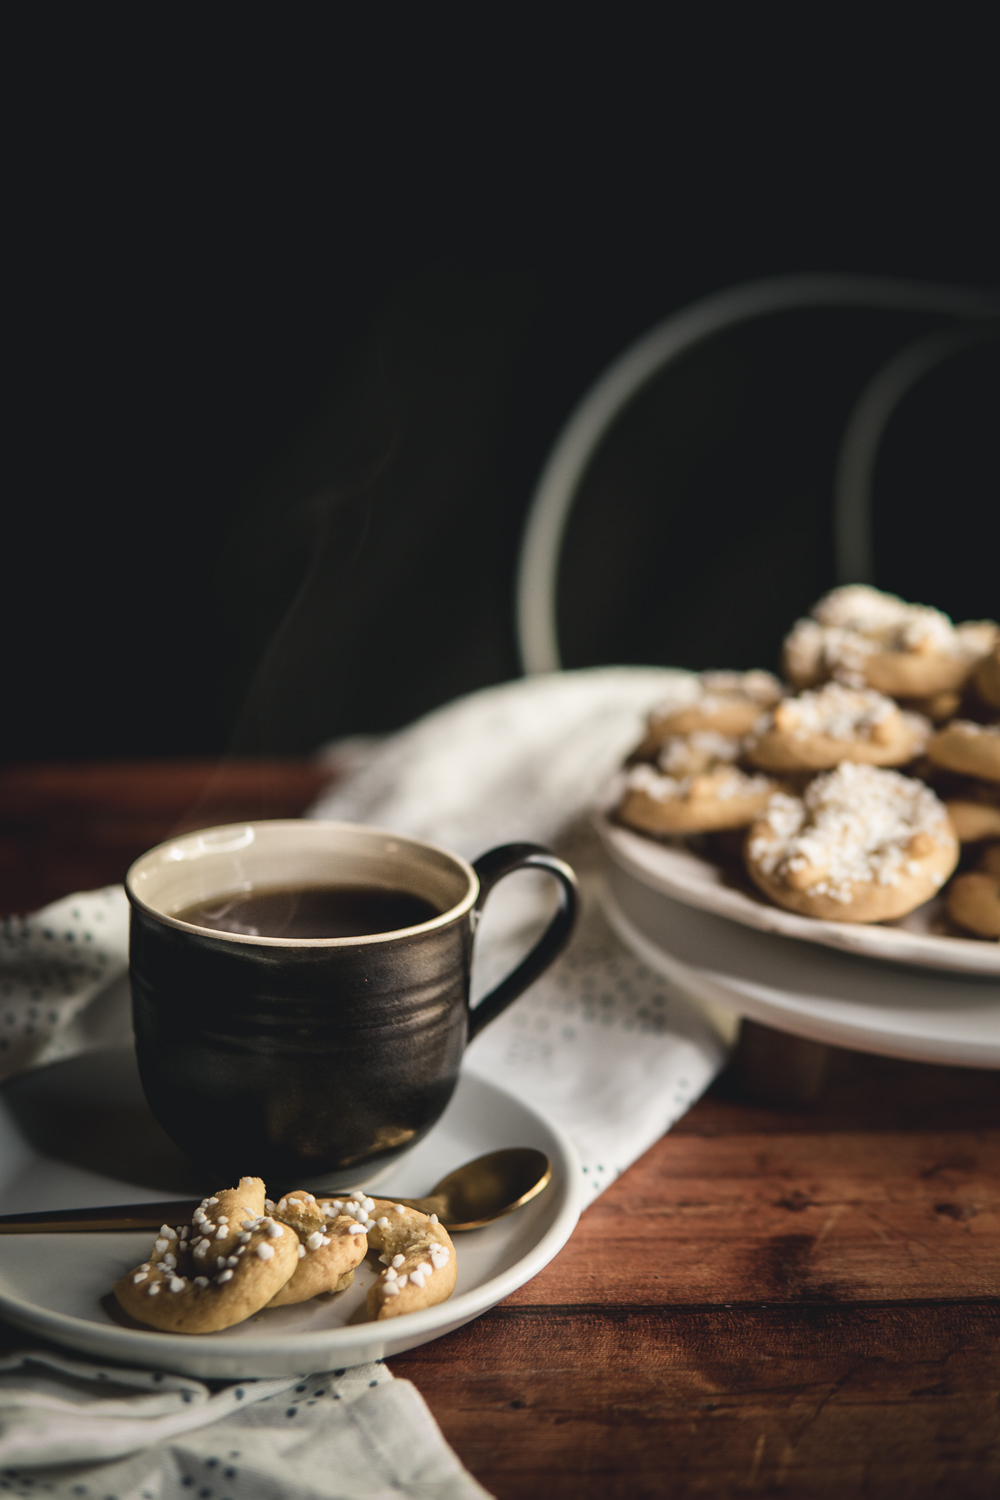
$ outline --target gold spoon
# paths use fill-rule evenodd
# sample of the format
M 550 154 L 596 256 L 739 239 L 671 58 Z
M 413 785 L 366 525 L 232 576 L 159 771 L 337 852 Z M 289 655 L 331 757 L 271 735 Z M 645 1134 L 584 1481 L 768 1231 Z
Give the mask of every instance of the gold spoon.
M 533 1148 L 503 1148 L 473 1160 L 447 1174 L 426 1197 L 413 1199 L 390 1195 L 391 1201 L 437 1217 L 448 1231 L 469 1230 L 483 1226 L 519 1208 L 541 1193 L 551 1180 L 552 1168 L 546 1154 Z M 146 1204 L 85 1208 L 0 1216 L 0 1234 L 156 1229 L 165 1224 L 188 1222 L 201 1200 L 190 1199 Z M 347 1199 L 360 1193 L 361 1189 L 317 1191 L 315 1197 Z

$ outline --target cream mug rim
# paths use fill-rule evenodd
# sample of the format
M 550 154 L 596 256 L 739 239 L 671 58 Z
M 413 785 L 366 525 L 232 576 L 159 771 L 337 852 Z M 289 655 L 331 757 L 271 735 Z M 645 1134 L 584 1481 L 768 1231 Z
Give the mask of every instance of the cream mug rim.
M 442 929 L 465 917 L 473 908 L 479 892 L 479 878 L 470 863 L 450 849 L 430 841 L 367 824 L 315 819 L 256 819 L 193 830 L 168 839 L 144 852 L 129 867 L 123 884 L 130 904 L 153 919 L 184 933 L 228 943 L 274 949 L 337 949 L 389 943 Z M 232 933 L 187 922 L 161 909 L 140 894 L 135 886 L 156 869 L 190 860 L 234 854 L 255 842 L 258 828 L 275 832 L 308 830 L 307 840 L 332 831 L 360 839 L 386 840 L 386 853 L 391 854 L 405 847 L 421 855 L 430 855 L 465 876 L 466 889 L 462 897 L 429 921 L 383 933 L 328 938 L 300 938 Z M 183 846 L 213 838 L 214 844 L 188 850 Z

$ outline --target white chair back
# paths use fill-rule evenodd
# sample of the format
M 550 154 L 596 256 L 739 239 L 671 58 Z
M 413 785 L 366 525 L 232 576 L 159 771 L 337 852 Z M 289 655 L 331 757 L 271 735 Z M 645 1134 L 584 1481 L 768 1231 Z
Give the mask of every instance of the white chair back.
M 535 489 L 523 533 L 516 587 L 516 627 L 522 667 L 527 675 L 561 668 L 556 605 L 560 555 L 569 518 L 584 475 L 603 440 L 633 398 L 670 363 L 696 345 L 733 326 L 773 313 L 798 309 L 837 307 L 932 314 L 950 319 L 948 325 L 911 342 L 877 372 L 857 400 L 844 431 L 834 475 L 833 512 L 834 563 L 837 582 L 874 582 L 871 534 L 871 484 L 880 442 L 890 415 L 912 386 L 936 365 L 976 343 L 1000 334 L 1000 293 L 867 276 L 801 274 L 754 281 L 718 292 L 674 313 L 625 350 L 600 377 L 574 411 L 552 449 Z

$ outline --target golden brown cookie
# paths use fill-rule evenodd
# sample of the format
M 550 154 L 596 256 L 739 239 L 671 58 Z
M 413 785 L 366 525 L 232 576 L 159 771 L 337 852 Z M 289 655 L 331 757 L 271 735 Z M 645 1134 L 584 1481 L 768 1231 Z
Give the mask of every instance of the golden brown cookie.
M 975 688 L 984 702 L 1000 710 L 1000 641 L 998 641 L 987 655 L 978 663 L 974 675 Z
M 948 914 L 957 925 L 976 936 L 987 939 L 1000 939 L 1000 841 L 987 848 L 981 856 L 976 870 L 956 875 L 947 887 L 946 900 Z
M 925 698 L 962 689 L 980 660 L 991 651 L 998 637 L 998 627 L 993 621 L 969 622 L 956 626 L 941 610 L 913 604 L 865 585 L 848 585 L 831 591 L 816 603 L 809 618 L 797 621 L 783 645 L 783 669 L 794 686 L 807 689 L 831 678 L 856 687 L 869 686 L 889 695 L 908 699 Z
M 1000 839 L 1000 800 L 980 796 L 975 798 L 967 797 L 946 798 L 945 805 L 957 836 L 962 844 L 976 843 L 990 839 Z
M 1000 782 L 1000 724 L 986 725 L 959 719 L 952 721 L 932 737 L 927 748 L 927 755 L 933 764 L 955 772 L 981 778 L 991 782 Z
M 771 798 L 766 813 L 753 824 L 746 841 L 746 863 L 749 874 L 762 891 L 778 905 L 807 916 L 843 922 L 877 922 L 900 917 L 932 897 L 951 873 L 958 859 L 958 844 L 942 803 L 925 784 L 898 772 L 847 762 L 810 782 L 801 798 L 778 794 Z
M 199 1334 L 228 1328 L 266 1307 L 278 1307 L 346 1289 L 369 1248 L 380 1250 L 385 1270 L 367 1295 L 370 1318 L 385 1319 L 444 1302 L 454 1290 L 458 1272 L 452 1240 L 437 1218 L 386 1200 L 375 1200 L 360 1192 L 343 1199 L 320 1198 L 299 1189 L 273 1204 L 266 1199 L 263 1181 L 244 1177 L 237 1189 L 225 1190 L 201 1203 L 190 1225 L 177 1230 L 163 1226 L 150 1259 L 120 1279 L 113 1288 L 120 1304 L 132 1317 L 162 1331 Z
M 453 1242 L 435 1215 L 428 1216 L 390 1200 L 367 1200 L 372 1204 L 368 1235 L 371 1246 L 381 1251 L 380 1259 L 386 1268 L 368 1292 L 367 1311 L 372 1320 L 382 1320 L 443 1302 L 453 1293 L 457 1277 L 457 1266 Z
M 280 1198 L 273 1210 L 273 1218 L 294 1230 L 298 1239 L 298 1262 L 290 1278 L 271 1299 L 267 1306 L 280 1306 L 306 1301 L 317 1295 L 341 1292 L 352 1284 L 355 1269 L 365 1257 L 368 1246 L 364 1223 L 353 1210 L 354 1204 L 328 1214 L 324 1206 L 311 1194 L 301 1189 Z
M 872 689 L 854 689 L 833 681 L 820 688 L 784 700 L 764 718 L 747 742 L 745 756 L 754 766 L 770 771 L 829 770 L 846 761 L 885 766 L 905 765 L 924 750 L 932 730 L 928 719 L 901 710 L 892 699 Z
M 942 724 L 955 716 L 962 704 L 962 694 L 956 690 L 949 690 L 918 698 L 900 700 L 900 707 L 929 719 L 933 724 Z
M 777 786 L 773 778 L 743 771 L 734 764 L 742 750 L 743 740 L 707 730 L 669 738 L 661 744 L 656 765 L 643 762 L 630 766 L 624 773 L 618 811 L 620 821 L 640 832 L 661 837 L 745 827 L 758 815 Z
M 655 758 L 665 741 L 673 737 L 700 732 L 712 732 L 728 737 L 740 737 L 749 732 L 762 714 L 780 700 L 784 689 L 770 672 L 753 670 L 747 672 L 713 671 L 701 673 L 668 701 L 655 708 L 649 716 L 645 736 L 631 758 L 639 760 Z
M 245 1320 L 268 1304 L 297 1268 L 299 1237 L 265 1213 L 265 1187 L 260 1178 L 242 1178 L 238 1186 L 205 1199 L 195 1212 L 191 1224 L 175 1230 L 163 1225 L 150 1257 L 114 1284 L 114 1293 L 121 1307 L 136 1320 L 166 1332 L 196 1334 L 218 1331 Z

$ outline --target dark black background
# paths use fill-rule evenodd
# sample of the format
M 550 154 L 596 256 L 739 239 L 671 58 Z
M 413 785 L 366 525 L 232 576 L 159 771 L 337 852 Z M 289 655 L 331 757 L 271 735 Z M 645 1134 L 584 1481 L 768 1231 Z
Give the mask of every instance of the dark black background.
M 308 749 L 333 736 L 391 728 L 460 692 L 517 674 L 512 588 L 519 537 L 535 479 L 562 424 L 606 364 L 646 329 L 690 301 L 746 279 L 797 271 L 855 271 L 973 286 L 997 286 L 995 115 L 988 42 L 967 19 L 901 24 L 901 18 L 724 8 L 588 19 L 579 12 L 374 10 L 361 19 L 306 5 L 288 9 L 40 6 L 6 18 L 10 339 L 2 602 L 4 759 Z M 897 346 L 933 326 L 929 319 L 821 314 L 784 326 L 771 341 L 751 329 L 678 372 L 678 492 L 621 527 L 583 514 L 567 555 L 567 661 L 650 660 L 692 665 L 770 665 L 783 624 L 832 581 L 828 536 L 829 478 L 836 438 L 860 385 Z M 880 583 L 964 616 L 996 614 L 996 346 L 955 360 L 916 391 L 886 440 L 876 541 Z M 633 536 L 662 562 L 662 608 L 632 608 L 616 534 Z

